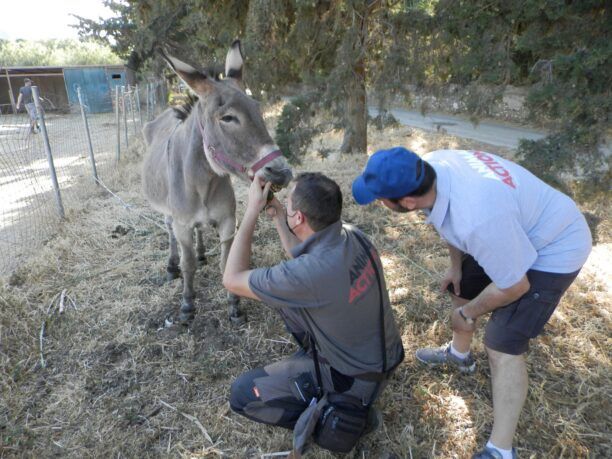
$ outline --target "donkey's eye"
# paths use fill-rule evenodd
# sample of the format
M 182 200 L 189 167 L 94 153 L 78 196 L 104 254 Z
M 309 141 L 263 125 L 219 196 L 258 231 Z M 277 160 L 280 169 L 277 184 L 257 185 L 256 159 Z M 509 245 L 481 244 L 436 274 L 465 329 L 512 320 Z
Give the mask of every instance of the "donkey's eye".
M 221 121 L 225 122 L 226 123 L 238 122 L 238 118 L 234 116 L 230 115 L 226 115 L 222 117 L 221 116 Z

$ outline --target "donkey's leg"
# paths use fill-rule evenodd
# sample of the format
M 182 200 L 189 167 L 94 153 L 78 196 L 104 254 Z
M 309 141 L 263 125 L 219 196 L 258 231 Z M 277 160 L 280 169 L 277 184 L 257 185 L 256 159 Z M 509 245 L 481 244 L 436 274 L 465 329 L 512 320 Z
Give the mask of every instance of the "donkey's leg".
M 180 271 L 179 264 L 180 258 L 178 250 L 177 241 L 175 237 L 172 225 L 173 220 L 170 215 L 165 215 L 165 223 L 168 231 L 169 237 L 169 245 L 170 253 L 167 266 L 167 280 L 170 281 L 175 279 L 180 276 Z
M 202 231 L 202 227 L 198 224 L 195 229 L 196 239 L 196 247 L 197 261 L 199 266 L 207 265 L 207 262 L 203 240 Z
M 196 257 L 193 243 L 194 229 L 192 226 L 181 225 L 174 222 L 173 229 L 181 249 L 181 269 L 183 276 L 183 291 L 180 309 L 179 321 L 184 323 L 194 318 L 194 301 L 195 295 L 193 286 L 194 276 L 196 268 Z
M 226 262 L 236 230 L 236 221 L 234 215 L 229 215 L 219 223 L 218 230 L 221 243 L 220 269 L 222 274 L 224 273 Z M 232 293 L 228 292 L 227 294 L 229 310 L 229 316 L 232 323 L 239 325 L 246 322 L 246 315 L 240 310 L 239 303 L 240 297 Z
M 221 251 L 219 263 L 222 275 L 225 269 L 226 262 L 236 229 L 236 217 L 235 219 L 236 206 L 235 195 L 229 177 L 224 177 L 217 182 L 216 193 L 214 197 L 209 203 L 209 214 L 211 221 L 215 223 L 221 243 Z M 228 292 L 227 294 L 230 320 L 235 324 L 241 324 L 246 321 L 246 317 L 241 311 L 239 307 L 239 296 Z

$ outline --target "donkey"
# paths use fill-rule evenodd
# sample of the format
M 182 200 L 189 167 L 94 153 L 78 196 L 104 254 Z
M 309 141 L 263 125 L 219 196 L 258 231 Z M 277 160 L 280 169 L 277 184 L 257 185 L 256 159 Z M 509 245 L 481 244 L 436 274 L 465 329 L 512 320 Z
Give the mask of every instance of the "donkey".
M 196 268 L 196 253 L 199 261 L 204 261 L 204 249 L 200 226 L 208 223 L 216 228 L 221 241 L 220 268 L 223 272 L 236 227 L 236 201 L 229 173 L 247 182 L 257 176 L 272 183 L 275 190 L 288 185 L 293 173 L 266 129 L 258 102 L 246 95 L 242 87 L 243 58 L 239 40 L 235 40 L 229 49 L 225 64 L 225 79 L 220 79 L 162 52 L 163 56 L 173 70 L 197 95 L 199 100 L 182 115 L 169 108 L 144 127 L 144 135 L 147 146 L 147 153 L 142 172 L 143 191 L 153 208 L 164 214 L 169 236 L 170 253 L 167 266 L 168 279 L 176 279 L 182 271 L 183 287 L 179 317 L 180 323 L 188 323 L 194 316 L 194 292 L 193 281 Z M 245 319 L 239 307 L 239 298 L 228 292 L 229 313 L 231 322 L 242 323 Z M 197 253 L 194 249 L 194 232 L 196 237 Z

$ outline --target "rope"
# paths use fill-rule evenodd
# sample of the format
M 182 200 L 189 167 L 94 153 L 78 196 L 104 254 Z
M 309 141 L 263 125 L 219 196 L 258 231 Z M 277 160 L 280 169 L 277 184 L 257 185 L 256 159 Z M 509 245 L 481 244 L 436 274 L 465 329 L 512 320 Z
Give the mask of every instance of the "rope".
M 130 204 L 116 194 L 111 190 L 98 178 L 97 183 L 121 203 L 124 208 L 130 212 L 132 212 L 137 216 L 152 223 L 161 229 L 166 233 L 169 229 L 154 219 L 135 210 L 134 206 Z M 237 232 L 237 228 L 228 238 L 222 240 L 210 249 L 207 253 L 206 251 L 207 255 L 214 253 L 215 250 L 223 244 L 228 242 L 232 240 L 235 236 Z
M 138 212 L 138 211 L 134 210 L 132 205 L 128 203 L 119 196 L 112 191 L 103 183 L 101 179 L 96 179 L 97 183 L 101 186 L 110 194 L 118 200 L 123 206 L 127 210 L 135 214 L 142 219 L 147 220 L 151 222 L 163 230 L 167 232 L 167 228 L 152 218 Z

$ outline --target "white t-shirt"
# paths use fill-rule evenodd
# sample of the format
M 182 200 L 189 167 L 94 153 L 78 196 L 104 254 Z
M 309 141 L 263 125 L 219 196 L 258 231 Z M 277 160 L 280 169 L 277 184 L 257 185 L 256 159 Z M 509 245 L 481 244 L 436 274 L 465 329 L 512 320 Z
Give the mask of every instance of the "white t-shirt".
M 572 199 L 548 185 L 521 166 L 492 154 L 478 151 L 450 150 L 440 150 L 429 153 L 423 157 L 437 172 L 436 201 L 427 219 L 449 244 L 474 257 L 498 288 L 507 288 L 517 283 L 529 269 L 554 273 L 573 273 L 583 266 L 591 250 L 591 234 L 584 217 Z

